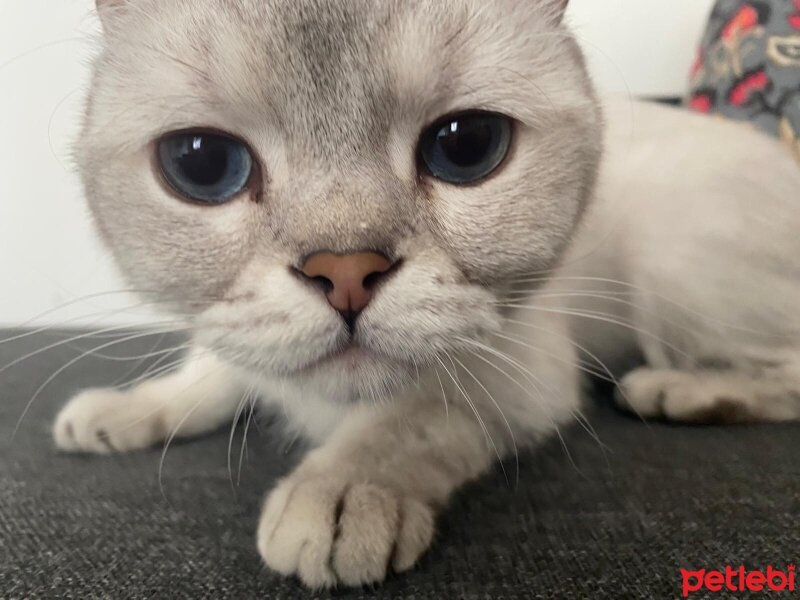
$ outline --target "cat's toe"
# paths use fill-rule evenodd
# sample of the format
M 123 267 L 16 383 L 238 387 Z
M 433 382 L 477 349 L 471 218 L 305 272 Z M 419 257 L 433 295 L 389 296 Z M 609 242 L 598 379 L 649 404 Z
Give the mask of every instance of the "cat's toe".
M 257 537 L 258 550 L 267 566 L 285 576 L 296 574 L 311 588 L 332 587 L 337 581 L 329 562 L 329 558 L 335 533 L 337 504 L 344 487 L 341 483 L 328 481 L 318 478 L 296 481 L 295 477 L 289 477 L 280 483 L 270 495 L 262 512 Z
M 53 435 L 56 446 L 62 450 L 72 452 L 87 452 L 103 454 L 128 451 L 150 446 L 163 438 L 163 427 L 158 410 L 145 403 L 137 401 L 127 393 L 108 389 L 90 389 L 79 394 L 69 401 L 56 418 L 53 428 Z
M 338 584 L 357 586 L 382 581 L 390 568 L 400 571 L 410 569 L 431 543 L 434 529 L 434 515 L 431 507 L 385 487 L 366 483 L 353 483 L 325 477 L 316 477 L 295 482 L 292 477 L 285 481 L 271 494 L 264 509 L 258 534 L 258 549 L 269 567 L 285 575 L 296 575 L 308 586 L 314 588 L 331 587 Z
M 643 368 L 633 371 L 623 378 L 616 392 L 616 401 L 621 407 L 634 413 L 643 418 L 665 418 L 670 420 L 692 423 L 725 423 L 746 422 L 757 419 L 757 413 L 743 394 L 731 393 L 729 384 L 721 377 L 698 376 L 692 373 L 678 370 L 662 370 Z
M 393 554 L 392 565 L 396 572 L 403 572 L 412 568 L 432 543 L 435 530 L 435 513 L 429 505 L 412 498 L 406 497 L 400 505 L 400 523 Z
M 671 371 L 662 371 L 646 368 L 640 368 L 629 373 L 620 381 L 615 393 L 615 400 L 618 406 L 643 418 L 663 417 L 668 390 L 676 383 Z
M 431 509 L 416 501 L 399 496 L 389 489 L 369 484 L 359 484 L 350 487 L 344 497 L 337 529 L 338 535 L 333 547 L 332 564 L 339 581 L 351 587 L 383 580 L 391 567 L 398 571 L 406 570 L 412 567 L 431 542 L 433 531 L 433 515 Z

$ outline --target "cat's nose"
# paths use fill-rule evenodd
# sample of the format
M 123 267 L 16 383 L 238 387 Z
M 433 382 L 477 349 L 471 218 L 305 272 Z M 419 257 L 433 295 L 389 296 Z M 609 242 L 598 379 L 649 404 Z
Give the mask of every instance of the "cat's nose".
M 325 290 L 326 297 L 330 305 L 342 314 L 348 324 L 367 306 L 372 298 L 374 287 L 392 270 L 393 265 L 384 255 L 374 252 L 364 252 L 342 255 L 325 252 L 314 254 L 307 258 L 300 270 L 307 278 L 321 282 Z

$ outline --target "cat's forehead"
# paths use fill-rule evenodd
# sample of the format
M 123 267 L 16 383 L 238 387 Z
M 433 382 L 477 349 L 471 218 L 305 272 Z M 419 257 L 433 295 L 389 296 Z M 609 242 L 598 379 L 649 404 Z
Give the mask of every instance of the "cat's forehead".
M 454 36 L 472 8 L 466 0 L 451 2 L 447 11 L 438 3 L 399 1 L 377 2 L 370 0 L 347 2 L 324 0 L 297 0 L 282 2 L 245 2 L 212 40 L 207 66 L 214 91 L 229 104 L 239 105 L 256 114 L 262 109 L 268 110 L 293 140 L 311 139 L 312 150 L 327 152 L 334 148 L 339 152 L 350 144 L 362 144 L 364 140 L 377 141 L 399 112 L 416 110 L 415 104 L 421 95 L 430 96 L 434 88 L 444 85 L 446 77 L 455 77 L 452 60 L 441 52 L 449 37 Z
M 400 2 L 327 2 L 320 0 L 255 5 L 251 17 L 233 25 L 238 31 L 227 30 L 227 39 L 220 39 L 210 65 L 216 81 L 226 74 L 236 73 L 238 79 L 217 92 L 233 103 L 241 102 L 247 109 L 256 112 L 265 105 L 285 131 L 297 140 L 313 137 L 313 148 L 346 146 L 350 140 L 364 139 L 363 132 L 353 129 L 380 131 L 397 102 L 391 81 L 397 72 L 393 55 L 402 21 Z M 239 56 L 231 55 L 230 48 L 237 48 Z M 240 60 L 241 55 L 249 55 L 249 59 Z
M 301 153 L 344 156 L 348 150 L 363 154 L 366 145 L 384 149 L 389 129 L 405 124 L 416 136 L 421 125 L 453 108 L 483 108 L 506 112 L 524 121 L 523 111 L 534 105 L 525 88 L 544 89 L 541 79 L 547 70 L 555 72 L 564 53 L 554 51 L 561 36 L 546 24 L 541 8 L 552 0 L 498 0 L 488 3 L 477 0 L 247 0 L 232 3 L 215 0 L 137 0 L 130 5 L 138 8 L 119 20 L 119 30 L 107 38 L 108 59 L 100 68 L 110 85 L 95 88 L 108 93 L 109 104 L 124 99 L 128 116 L 140 111 L 137 128 L 143 119 L 174 120 L 186 114 L 186 123 L 163 123 L 163 127 L 214 124 L 210 116 L 234 117 L 244 131 L 254 127 L 277 132 Z M 170 108 L 180 98 L 180 106 L 158 114 L 158 100 Z M 531 84 L 526 73 L 537 72 L 537 84 Z M 463 106 L 447 102 L 458 98 Z M 479 98 L 470 104 L 469 95 Z

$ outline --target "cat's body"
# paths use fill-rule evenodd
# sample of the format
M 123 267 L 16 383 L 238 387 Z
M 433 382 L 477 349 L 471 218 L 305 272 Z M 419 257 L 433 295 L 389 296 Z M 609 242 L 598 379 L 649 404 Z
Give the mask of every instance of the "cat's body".
M 228 422 L 251 394 L 281 406 L 290 427 L 311 439 L 317 447 L 270 495 L 259 525 L 258 548 L 268 566 L 315 586 L 375 582 L 390 569 L 409 569 L 432 540 L 435 516 L 454 489 L 485 472 L 497 458 L 510 455 L 580 417 L 581 369 L 603 376 L 607 365 L 619 373 L 630 354 L 643 351 L 649 367 L 626 376 L 620 398 L 642 414 L 694 420 L 721 418 L 774 420 L 800 418 L 800 332 L 792 312 L 800 301 L 798 218 L 792 208 L 800 173 L 778 144 L 740 125 L 717 122 L 670 109 L 622 101 L 606 106 L 606 152 L 599 170 L 601 117 L 575 44 L 560 25 L 561 0 L 423 3 L 247 1 L 238 6 L 214 2 L 126 0 L 99 4 L 109 39 L 98 66 L 80 153 L 93 215 L 129 278 L 189 317 L 196 346 L 182 370 L 126 391 L 90 390 L 73 399 L 55 422 L 56 443 L 65 450 L 124 451 L 214 429 Z M 252 192 L 221 206 L 195 206 L 158 187 L 150 141 L 167 131 L 209 126 L 245 138 L 261 166 Z M 515 144 L 495 174 L 465 186 L 442 183 L 413 164 L 419 131 L 441 116 L 468 109 L 489 110 L 516 118 Z M 307 258 L 326 254 L 392 262 L 392 269 L 355 320 L 315 289 Z M 164 71 L 141 68 L 162 56 Z
M 800 297 L 800 239 L 796 206 L 800 169 L 782 145 L 742 124 L 694 115 L 678 109 L 618 100 L 606 104 L 607 146 L 595 202 L 580 234 L 575 239 L 553 285 L 576 294 L 562 299 L 568 310 L 602 313 L 601 319 L 573 315 L 573 338 L 624 375 L 631 354 L 642 353 L 648 367 L 659 372 L 640 371 L 627 376 L 627 400 L 640 415 L 702 421 L 799 419 L 798 392 L 800 323 L 796 313 Z M 592 293 L 612 293 L 615 299 L 590 297 Z

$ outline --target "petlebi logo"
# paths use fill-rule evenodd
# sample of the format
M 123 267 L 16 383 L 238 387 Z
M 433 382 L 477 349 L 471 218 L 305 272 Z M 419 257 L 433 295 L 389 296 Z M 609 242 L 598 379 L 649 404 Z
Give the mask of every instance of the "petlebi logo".
M 695 594 L 702 594 L 702 597 L 707 597 L 708 593 L 741 592 L 790 593 L 796 591 L 796 567 L 792 563 L 783 568 L 776 568 L 770 565 L 763 570 L 747 570 L 744 566 L 734 567 L 729 565 L 722 570 L 709 570 L 705 569 L 693 570 L 681 569 L 682 587 L 682 597 L 687 598 Z

